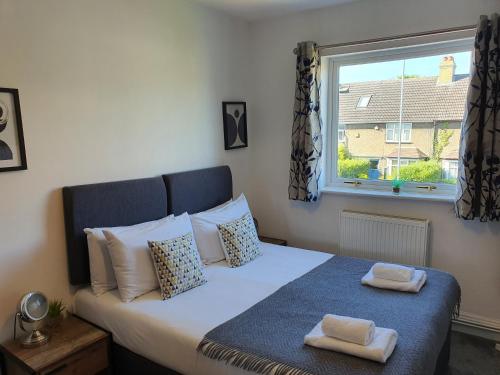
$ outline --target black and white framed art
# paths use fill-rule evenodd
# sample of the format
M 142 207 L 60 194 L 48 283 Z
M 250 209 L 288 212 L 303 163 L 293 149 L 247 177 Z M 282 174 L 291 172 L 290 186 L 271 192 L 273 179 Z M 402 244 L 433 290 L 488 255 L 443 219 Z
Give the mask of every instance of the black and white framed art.
M 27 169 L 27 165 L 23 131 L 20 104 L 18 90 L 10 88 L 0 88 L 0 172 L 23 170 Z
M 248 147 L 247 128 L 246 102 L 222 102 L 224 136 L 224 142 L 225 150 L 237 149 L 238 148 Z

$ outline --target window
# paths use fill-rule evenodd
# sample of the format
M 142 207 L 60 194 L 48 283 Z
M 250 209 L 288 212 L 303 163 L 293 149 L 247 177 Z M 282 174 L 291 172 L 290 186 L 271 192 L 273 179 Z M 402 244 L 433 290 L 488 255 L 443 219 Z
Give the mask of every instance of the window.
M 325 85 L 328 94 L 327 123 L 332 134 L 337 136 L 328 138 L 327 183 L 331 186 L 351 187 L 355 181 L 355 188 L 390 189 L 392 179 L 401 179 L 405 181 L 404 188 L 424 193 L 431 190 L 418 189 L 426 184 L 434 186 L 433 194 L 438 191 L 450 195 L 454 194 L 458 165 L 453 156 L 459 148 L 460 126 L 463 117 L 470 78 L 470 66 L 473 37 L 458 40 L 368 51 L 358 51 L 328 56 L 328 81 Z M 345 131 L 346 127 L 350 130 L 348 140 Z M 361 107 L 370 110 L 360 111 Z
M 444 176 L 443 177 L 448 180 L 452 180 L 452 182 L 456 181 L 456 180 L 458 176 L 458 161 L 456 160 L 443 160 L 443 172 Z
M 397 178 L 397 174 L 399 167 L 405 167 L 409 165 L 417 162 L 417 160 L 415 159 L 400 159 L 398 164 L 398 159 L 396 158 L 394 159 L 388 159 L 387 167 L 387 171 L 388 175 L 392 177 Z
M 400 141 L 400 129 L 402 129 L 401 136 L 401 142 L 406 143 L 411 142 L 411 137 L 412 123 L 405 123 L 401 124 L 397 123 L 386 123 L 386 142 L 391 143 L 396 143 Z
M 338 143 L 345 143 L 345 137 L 346 139 L 345 130 L 345 125 L 341 124 L 339 124 L 338 129 Z
M 368 107 L 368 105 L 370 101 L 371 97 L 371 95 L 369 96 L 361 96 L 358 101 L 357 106 L 357 108 L 364 108 Z

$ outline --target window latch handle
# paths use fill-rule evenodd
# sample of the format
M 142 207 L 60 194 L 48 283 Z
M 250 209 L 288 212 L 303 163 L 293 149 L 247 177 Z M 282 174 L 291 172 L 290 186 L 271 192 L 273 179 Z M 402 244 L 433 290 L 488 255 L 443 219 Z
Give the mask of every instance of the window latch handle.
M 417 186 L 418 189 L 427 189 L 430 193 L 433 190 L 437 189 L 437 187 L 433 185 L 423 185 L 421 186 Z
M 351 184 L 355 186 L 356 187 L 362 184 L 360 181 L 344 181 L 344 183 L 349 184 Z

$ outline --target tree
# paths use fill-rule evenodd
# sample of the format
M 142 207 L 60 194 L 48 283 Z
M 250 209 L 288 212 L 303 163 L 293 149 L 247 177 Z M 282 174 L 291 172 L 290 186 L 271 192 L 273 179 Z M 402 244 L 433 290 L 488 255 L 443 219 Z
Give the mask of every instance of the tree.
M 440 160 L 443 151 L 445 147 L 449 145 L 449 141 L 453 134 L 452 130 L 448 129 L 448 123 L 444 124 L 442 129 L 437 129 L 434 136 L 433 145 L 433 151 L 432 160 Z

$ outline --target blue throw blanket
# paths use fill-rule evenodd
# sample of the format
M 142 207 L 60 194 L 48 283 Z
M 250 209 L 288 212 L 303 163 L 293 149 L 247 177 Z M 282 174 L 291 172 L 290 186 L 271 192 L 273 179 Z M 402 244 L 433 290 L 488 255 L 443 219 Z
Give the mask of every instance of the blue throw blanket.
M 285 375 L 359 375 L 375 374 L 394 375 L 433 375 L 438 356 L 445 341 L 453 314 L 458 314 L 460 291 L 457 281 L 450 274 L 432 269 L 426 269 L 428 276 L 426 284 L 418 294 L 384 290 L 361 285 L 361 277 L 368 272 L 373 262 L 354 258 L 335 256 L 306 274 L 282 287 L 273 294 L 236 317 L 210 331 L 199 345 L 198 350 L 208 357 L 247 370 L 262 374 Z M 304 337 L 322 318 L 327 313 L 373 320 L 377 326 L 395 329 L 399 334 L 397 346 L 385 365 L 356 357 L 311 347 L 304 345 Z

